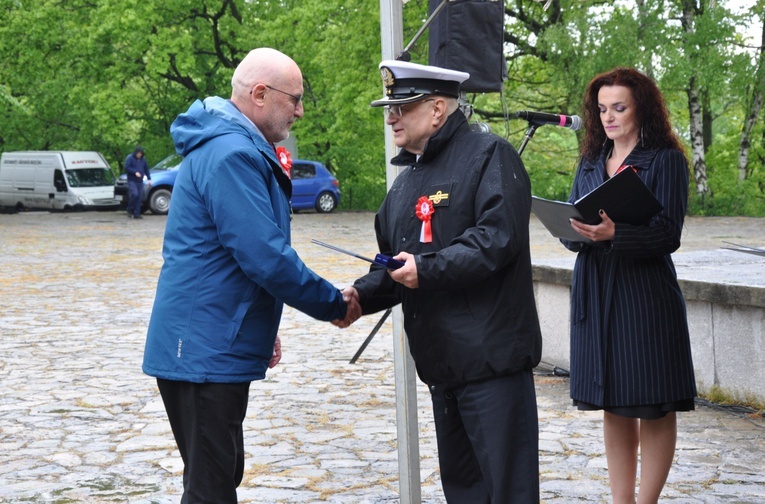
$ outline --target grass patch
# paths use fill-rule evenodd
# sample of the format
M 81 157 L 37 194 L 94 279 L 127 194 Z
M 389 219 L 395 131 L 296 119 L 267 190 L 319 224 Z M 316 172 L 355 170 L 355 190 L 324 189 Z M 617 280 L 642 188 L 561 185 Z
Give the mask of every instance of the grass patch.
M 741 393 L 725 389 L 717 385 L 714 385 L 705 391 L 699 393 L 699 397 L 715 405 L 726 407 L 735 407 L 741 410 L 745 409 L 750 411 L 742 411 L 747 417 L 755 419 L 761 419 L 765 418 L 765 403 L 757 399 L 755 395 L 751 393 Z

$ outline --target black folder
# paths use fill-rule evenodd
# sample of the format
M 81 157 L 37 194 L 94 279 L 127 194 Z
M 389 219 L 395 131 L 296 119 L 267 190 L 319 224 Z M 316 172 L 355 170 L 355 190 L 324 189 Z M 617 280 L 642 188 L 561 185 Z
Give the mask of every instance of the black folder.
M 662 210 L 663 206 L 643 182 L 634 170 L 630 167 L 615 175 L 589 193 L 572 203 L 543 199 L 532 195 L 532 210 L 554 237 L 581 242 L 590 242 L 571 228 L 569 220 L 573 218 L 589 224 L 598 224 L 601 220 L 598 210 L 603 209 L 612 221 L 637 225 L 643 224 Z

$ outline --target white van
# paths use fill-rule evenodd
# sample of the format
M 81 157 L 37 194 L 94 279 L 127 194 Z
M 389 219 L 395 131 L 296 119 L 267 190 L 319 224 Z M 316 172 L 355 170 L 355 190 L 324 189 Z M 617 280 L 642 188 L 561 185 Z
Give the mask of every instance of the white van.
M 115 178 L 108 164 L 101 154 L 97 152 L 53 151 L 29 151 L 27 152 L 4 152 L 0 158 L 0 207 L 11 208 L 16 210 L 31 209 L 65 210 L 84 209 L 117 209 L 120 201 L 115 198 L 114 191 Z

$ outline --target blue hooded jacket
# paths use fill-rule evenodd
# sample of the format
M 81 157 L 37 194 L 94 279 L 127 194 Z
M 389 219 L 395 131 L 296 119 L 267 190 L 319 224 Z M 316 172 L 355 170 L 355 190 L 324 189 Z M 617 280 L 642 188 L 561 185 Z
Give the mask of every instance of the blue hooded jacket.
M 170 129 L 177 152 L 184 157 L 173 191 L 173 203 L 167 219 L 163 249 L 163 261 L 146 341 L 143 370 L 148 375 L 170 380 L 194 382 L 240 383 L 264 378 L 271 357 L 284 302 L 317 319 L 328 321 L 345 317 L 346 305 L 339 290 L 309 269 L 290 246 L 290 208 L 291 182 L 281 168 L 273 149 L 253 124 L 228 100 L 213 97 L 193 103 L 187 112 L 178 116 Z

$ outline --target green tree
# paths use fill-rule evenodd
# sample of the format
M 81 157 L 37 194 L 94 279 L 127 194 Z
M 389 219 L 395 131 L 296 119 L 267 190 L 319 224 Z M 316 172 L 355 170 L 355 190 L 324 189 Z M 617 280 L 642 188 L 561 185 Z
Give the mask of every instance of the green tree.
M 678 131 L 688 144 L 697 193 L 706 195 L 708 173 L 727 171 L 735 162 L 726 157 L 723 166 L 716 165 L 707 170 L 706 154 L 717 139 L 715 128 L 733 125 L 744 109 L 754 112 L 755 108 L 746 106 L 743 97 L 754 96 L 752 86 L 757 89 L 757 80 L 745 58 L 736 54 L 737 28 L 744 26 L 746 16 L 733 15 L 722 2 L 694 2 L 690 0 L 641 0 L 637 2 L 617 2 L 550 0 L 543 6 L 541 2 L 517 0 L 506 2 L 507 29 L 506 38 L 512 45 L 507 55 L 510 75 L 505 91 L 508 101 L 520 103 L 519 107 L 566 113 L 578 113 L 585 85 L 593 75 L 617 66 L 633 66 L 652 76 L 663 91 Z M 556 176 L 570 182 L 572 157 L 561 156 L 559 133 L 550 132 L 541 138 L 537 135 L 524 156 L 537 190 L 544 196 L 558 197 L 561 184 L 556 182 Z M 752 112 L 751 123 L 762 124 L 761 118 Z
M 344 0 L 101 0 L 97 3 L 87 0 L 0 0 L 0 150 L 55 149 L 101 150 L 116 169 L 138 142 L 144 146 L 152 163 L 173 150 L 169 124 L 195 100 L 212 95 L 229 96 L 232 71 L 250 49 L 261 46 L 278 48 L 293 57 L 304 71 L 305 116 L 293 126 L 301 157 L 322 161 L 339 177 L 344 195 L 341 208 L 377 208 L 385 192 L 383 113 L 368 106 L 382 92 L 377 66 L 380 59 L 379 3 Z M 502 93 L 469 94 L 476 116 L 519 147 L 524 140 L 527 126 L 507 113 L 526 109 L 579 115 L 584 88 L 594 75 L 620 65 L 635 66 L 653 77 L 663 91 L 677 129 L 689 147 L 698 194 L 692 209 L 698 213 L 763 213 L 765 138 L 762 116 L 763 45 L 744 53 L 740 32 L 745 22 L 763 22 L 763 0 L 757 0 L 750 12 L 733 14 L 724 2 L 704 0 L 546 0 L 505 0 L 507 79 Z M 522 154 L 537 195 L 558 198 L 567 196 L 577 159 L 581 133 L 546 126 L 538 130 Z M 409 42 L 428 16 L 428 1 L 407 2 L 404 8 L 404 43 Z M 427 63 L 426 35 L 410 50 L 414 62 Z

